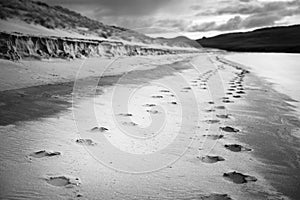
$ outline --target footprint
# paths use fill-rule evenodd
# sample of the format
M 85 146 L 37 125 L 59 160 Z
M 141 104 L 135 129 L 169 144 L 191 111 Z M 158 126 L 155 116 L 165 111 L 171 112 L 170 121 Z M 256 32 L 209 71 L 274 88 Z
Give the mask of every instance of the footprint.
M 118 115 L 128 117 L 130 116 L 134 116 L 132 114 L 128 113 L 122 113 Z
M 163 98 L 163 96 L 159 95 L 155 95 L 157 96 L 152 96 L 152 98 Z
M 229 91 L 234 91 L 236 90 L 231 88 L 229 89 L 227 90 Z
M 221 115 L 216 115 L 216 117 L 223 119 L 228 119 L 229 117 L 229 115 L 227 114 L 219 114 Z
M 230 92 L 225 93 L 228 95 L 232 95 L 234 93 Z
M 222 102 L 227 103 L 234 103 L 234 101 L 227 100 L 223 100 Z
M 225 109 L 225 106 L 215 106 L 216 109 Z
M 214 140 L 220 139 L 224 137 L 224 135 L 203 135 L 203 136 L 208 138 Z
M 76 143 L 89 146 L 93 146 L 97 144 L 90 139 L 78 139 L 77 138 Z
M 193 88 L 189 87 L 185 87 L 182 89 L 187 90 L 191 90 Z
M 47 179 L 46 180 L 48 184 L 59 187 L 67 186 L 71 186 L 73 185 L 77 186 L 81 183 L 80 182 L 79 178 L 76 178 L 64 176 L 56 176 L 54 177 L 50 177 Z
M 209 101 L 208 104 L 214 104 L 214 102 L 213 101 Z
M 40 158 L 45 157 L 49 157 L 61 155 L 61 153 L 59 152 L 52 151 L 40 150 L 42 151 L 38 151 L 30 154 L 31 157 Z
M 146 110 L 146 112 L 153 114 L 157 114 L 160 113 L 156 110 Z
M 251 149 L 249 148 L 244 147 L 238 144 L 228 144 L 230 145 L 226 144 L 228 145 L 224 145 L 225 148 L 230 150 L 231 151 L 236 152 L 247 151 L 251 151 Z
M 241 98 L 241 96 L 239 95 L 233 95 L 233 98 Z
M 227 132 L 237 132 L 241 131 L 237 129 L 229 126 L 224 126 L 226 127 L 220 127 L 221 130 Z
M 160 92 L 165 93 L 169 93 L 171 91 L 167 90 L 160 90 Z
M 139 125 L 133 122 L 124 122 L 121 124 L 129 126 L 136 126 Z
M 203 162 L 208 163 L 215 163 L 220 161 L 224 161 L 225 159 L 223 157 L 219 156 L 211 156 L 207 155 L 202 157 L 199 159 Z
M 149 107 L 153 107 L 157 105 L 155 104 L 145 104 L 144 106 Z
M 104 127 L 95 127 L 90 130 L 93 132 L 97 132 L 95 131 L 103 132 L 108 131 L 108 129 Z
M 253 176 L 245 175 L 241 173 L 234 171 L 232 172 L 225 173 L 224 172 L 223 177 L 226 179 L 234 183 L 239 184 L 243 184 L 249 182 L 256 182 L 257 180 L 258 179 Z
M 204 110 L 204 112 L 215 112 L 215 110 L 213 109 L 206 109 L 208 110 Z
M 177 102 L 170 102 L 171 104 L 176 105 L 177 105 Z
M 238 91 L 235 93 L 240 94 L 245 94 L 245 92 L 243 91 Z
M 211 124 L 219 123 L 221 121 L 219 120 L 214 119 L 212 120 L 207 120 L 204 122 Z

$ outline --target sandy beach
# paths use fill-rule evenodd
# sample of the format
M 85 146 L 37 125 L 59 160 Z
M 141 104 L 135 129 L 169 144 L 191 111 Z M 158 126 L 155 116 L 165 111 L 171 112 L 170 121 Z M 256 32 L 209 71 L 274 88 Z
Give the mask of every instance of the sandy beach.
M 251 73 L 251 69 L 224 59 L 222 53 L 199 54 L 128 58 L 123 58 L 109 65 L 112 60 L 96 58 L 71 61 L 28 61 L 17 63 L 6 60 L 6 75 L 1 78 L 2 84 L 0 100 L 1 104 L 1 136 L 1 183 L 1 199 L 240 199 L 289 199 L 298 197 L 296 186 L 299 179 L 298 172 L 297 151 L 289 151 L 288 146 L 293 145 L 297 148 L 297 141 L 291 136 L 283 133 L 293 131 L 300 123 L 291 113 L 293 108 L 288 102 L 287 96 L 278 93 L 264 80 Z M 9 75 L 19 76 L 24 79 L 18 82 Z M 281 158 L 288 158 L 286 166 L 282 165 Z

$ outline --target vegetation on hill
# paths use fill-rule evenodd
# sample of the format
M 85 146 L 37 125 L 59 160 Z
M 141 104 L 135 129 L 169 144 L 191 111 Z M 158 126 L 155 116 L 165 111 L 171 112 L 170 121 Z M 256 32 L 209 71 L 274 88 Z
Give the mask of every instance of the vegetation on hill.
M 190 45 L 194 42 L 187 38 L 182 41 L 178 41 L 178 40 L 174 43 L 168 39 L 160 40 L 146 36 L 146 35 L 121 27 L 113 26 L 106 25 L 100 22 L 81 15 L 81 14 L 67 9 L 60 6 L 50 6 L 45 3 L 36 1 L 28 0 L 0 0 L 0 19 L 6 20 L 12 18 L 24 21 L 31 24 L 35 24 L 40 25 L 49 29 L 54 29 L 71 30 L 84 35 L 88 34 L 98 36 L 104 38 L 116 39 L 120 39 L 129 41 L 134 42 L 138 42 L 148 44 L 167 44 L 168 46 L 195 47 L 199 44 L 194 43 L 196 46 Z
M 277 52 L 296 53 L 300 53 L 300 25 L 294 25 L 292 26 L 288 26 L 274 27 L 259 29 L 250 32 L 238 33 L 234 33 L 224 34 L 209 38 L 204 38 L 197 40 L 203 47 L 217 48 L 231 51 L 252 52 Z

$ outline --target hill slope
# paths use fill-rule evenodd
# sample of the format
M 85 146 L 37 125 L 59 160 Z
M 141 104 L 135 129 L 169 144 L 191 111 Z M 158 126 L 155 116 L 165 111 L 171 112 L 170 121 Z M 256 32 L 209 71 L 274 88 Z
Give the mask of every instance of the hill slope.
M 182 41 L 178 41 L 174 42 L 167 39 L 163 41 L 153 38 L 147 36 L 143 34 L 125 28 L 114 26 L 106 25 L 98 21 L 91 19 L 73 11 L 67 9 L 60 6 L 50 6 L 45 3 L 36 1 L 28 0 L 0 0 L 0 20 L 5 21 L 15 19 L 25 22 L 29 25 L 38 25 L 46 28 L 50 30 L 64 30 L 70 31 L 84 35 L 89 35 L 98 37 L 103 38 L 117 40 L 123 40 L 133 42 L 148 44 L 168 44 L 168 46 L 194 47 L 191 39 L 186 39 Z
M 203 38 L 196 41 L 204 47 L 216 48 L 233 51 L 250 52 L 279 52 L 296 53 L 300 53 L 300 25 L 295 25 L 293 26 L 287 26 L 258 29 L 254 31 L 242 33 L 234 33 L 224 34 L 209 38 Z

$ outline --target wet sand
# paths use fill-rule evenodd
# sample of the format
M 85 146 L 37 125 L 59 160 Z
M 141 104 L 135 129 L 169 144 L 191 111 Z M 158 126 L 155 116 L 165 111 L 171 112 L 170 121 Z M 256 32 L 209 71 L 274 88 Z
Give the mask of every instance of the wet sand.
M 245 127 L 243 136 L 238 136 L 238 140 L 250 145 L 253 150 L 253 155 L 267 166 L 256 168 L 262 172 L 267 180 L 279 191 L 293 199 L 299 199 L 300 195 L 298 187 L 300 178 L 300 165 L 299 158 L 300 154 L 299 141 L 300 126 L 298 109 L 295 105 L 296 100 L 284 94 L 278 92 L 278 85 L 269 82 L 269 79 L 263 78 L 266 76 L 258 77 L 255 73 L 251 73 L 246 80 L 246 86 L 244 91 L 248 94 L 245 105 L 235 105 L 232 111 L 237 116 L 236 120 L 240 125 Z M 243 66 L 240 64 L 228 61 L 231 64 L 238 66 Z M 251 65 L 247 69 L 252 70 Z M 295 90 L 297 90 L 296 84 L 295 86 Z M 285 72 L 288 74 L 292 72 Z M 269 69 L 271 66 L 267 66 Z
M 73 89 L 74 82 L 38 86 L 1 92 L 1 117 L 1 127 L 0 132 L 2 137 L 1 144 L 1 183 L 1 198 L 68 199 L 183 199 L 262 199 L 270 198 L 281 199 L 290 194 L 271 181 L 273 176 L 279 177 L 280 172 L 274 170 L 265 176 L 266 169 L 270 169 L 270 162 L 259 155 L 275 156 L 262 141 L 276 141 L 278 146 L 279 139 L 262 133 L 275 130 L 267 124 L 281 121 L 275 116 L 287 116 L 291 108 L 280 96 L 269 88 L 276 104 L 264 109 L 264 103 L 272 104 L 265 94 L 265 83 L 242 68 L 228 64 L 211 54 L 214 64 L 209 63 L 206 55 L 199 56 L 178 62 L 153 66 L 148 69 L 128 72 L 125 77 L 121 74 L 102 78 L 98 81 L 98 77 L 81 77 L 75 95 Z M 116 84 L 121 91 L 133 90 L 142 85 L 129 103 L 128 110 L 111 110 L 111 103 L 121 104 L 123 99 L 114 102 L 110 101 L 115 93 Z M 149 118 L 158 122 L 165 118 L 164 129 L 159 136 L 153 136 L 151 132 L 140 132 L 140 127 L 149 126 Z M 118 122 L 123 129 L 133 130 L 131 139 L 127 140 L 120 132 Z M 144 156 L 139 162 L 134 158 L 123 159 L 124 152 L 129 152 L 128 155 L 139 154 Z M 107 146 L 106 139 L 124 151 L 115 152 Z M 135 142 L 138 137 L 155 138 L 144 144 Z M 159 139 L 174 141 L 165 148 Z M 234 145 L 242 151 L 232 151 L 224 146 Z M 129 170 L 136 171 L 154 169 L 152 172 L 137 174 Z M 188 123 L 186 128 L 180 131 L 182 122 Z M 286 124 L 278 124 L 285 128 L 293 128 Z M 258 88 L 258 84 L 260 89 L 250 91 L 250 86 Z M 181 77 L 187 82 L 177 83 Z M 146 157 L 154 151 L 154 158 Z M 197 99 L 195 108 L 192 96 Z M 195 123 L 193 117 L 194 113 L 197 117 Z M 193 66 L 198 65 L 198 72 Z M 127 173 L 121 170 L 127 168 Z M 265 115 L 271 111 L 272 115 Z

